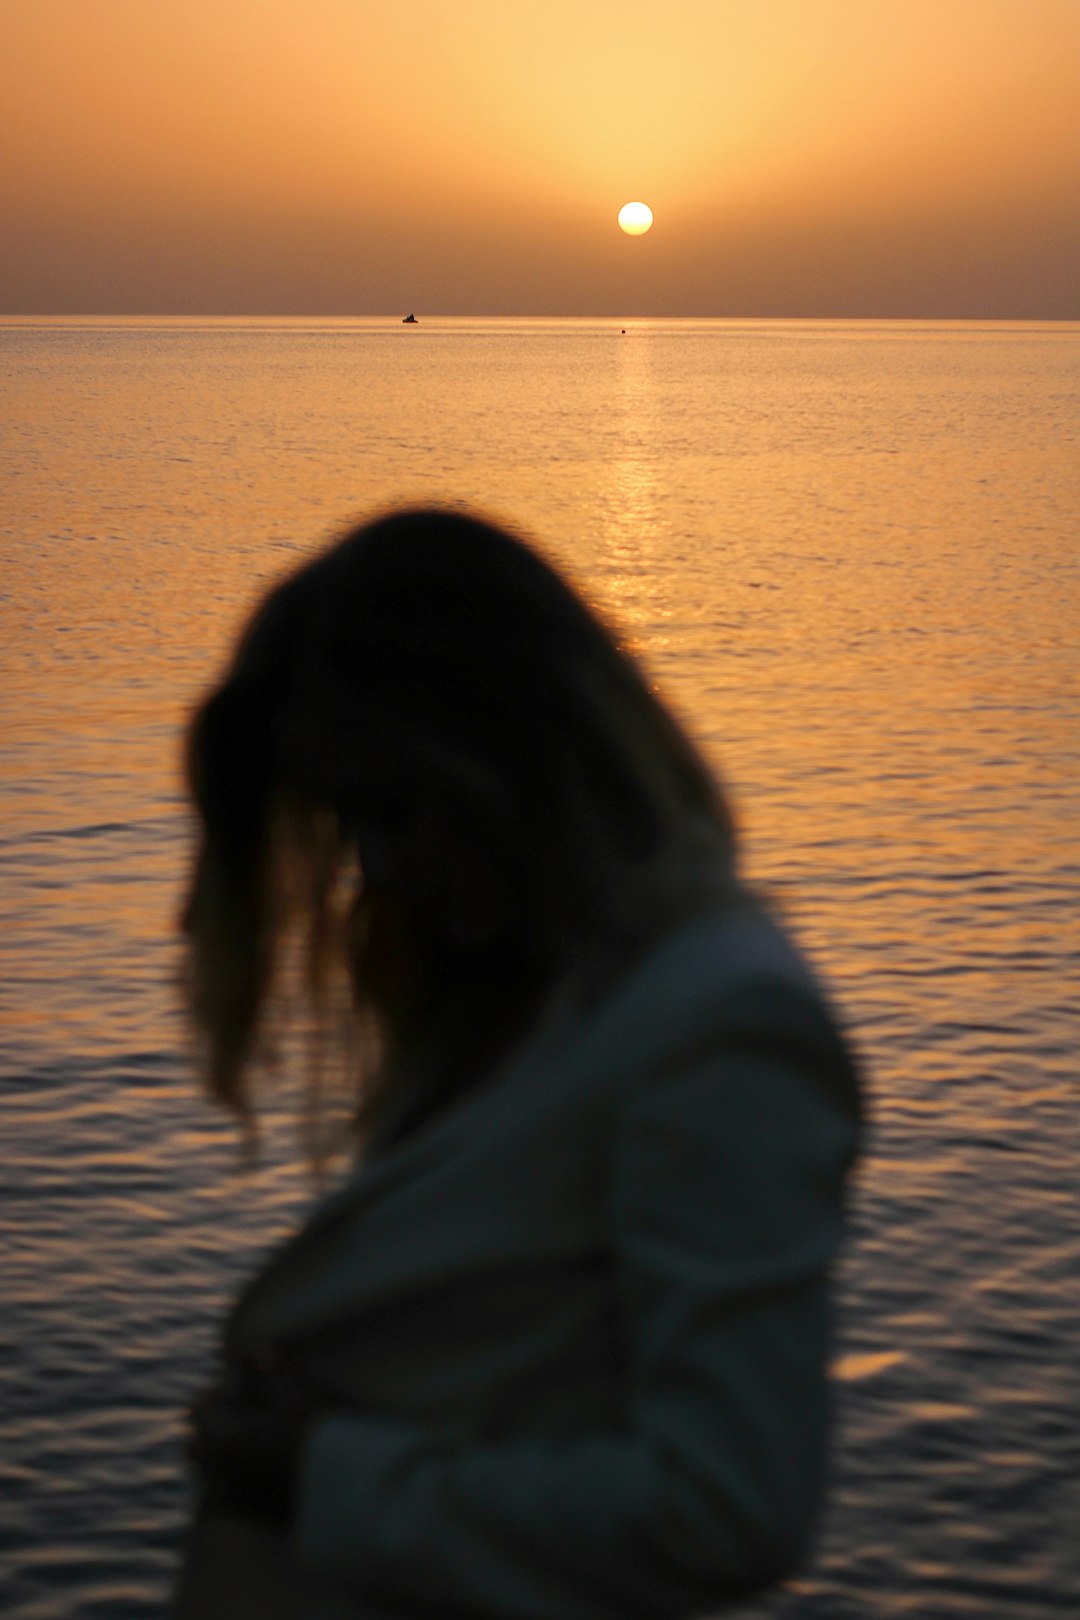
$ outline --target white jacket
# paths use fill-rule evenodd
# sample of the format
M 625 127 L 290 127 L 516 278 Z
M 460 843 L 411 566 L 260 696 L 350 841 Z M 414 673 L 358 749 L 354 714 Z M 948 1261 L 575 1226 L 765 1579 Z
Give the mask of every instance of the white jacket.
M 287 1546 L 251 1526 L 196 1524 L 179 1612 L 185 1619 L 455 1615 L 515 1620 L 640 1620 L 708 1612 L 789 1572 L 804 1553 L 822 1490 L 827 1424 L 828 1267 L 843 1234 L 843 1186 L 856 1138 L 856 1082 L 848 1054 L 821 996 L 789 942 L 753 903 L 740 903 L 672 933 L 589 1015 L 539 1034 L 499 1076 L 362 1167 L 273 1258 L 243 1295 L 227 1328 L 227 1352 L 238 1355 L 272 1345 L 326 1391 L 326 1415 L 315 1423 L 304 1453 L 296 1527 Z

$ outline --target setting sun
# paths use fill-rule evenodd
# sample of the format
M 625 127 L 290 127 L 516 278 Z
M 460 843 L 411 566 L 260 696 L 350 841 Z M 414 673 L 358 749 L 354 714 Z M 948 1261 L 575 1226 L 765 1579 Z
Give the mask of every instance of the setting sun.
M 1076 172 L 1080 172 L 1080 4 L 1073 0 L 780 0 L 684 0 L 672 9 L 637 0 L 472 0 L 456 6 L 409 0 L 388 7 L 310 0 L 303 6 L 222 0 L 158 7 L 134 0 L 0 0 L 5 50 L 0 52 L 0 202 L 6 250 L 0 257 L 0 312 L 336 314 L 577 314 L 1068 319 L 1078 312 Z M 661 203 L 660 234 L 644 248 L 624 247 L 655 230 L 650 197 Z
M 653 212 L 649 206 L 639 201 L 633 201 L 625 204 L 620 210 L 618 216 L 618 223 L 623 232 L 632 236 L 643 235 L 651 229 L 653 222 Z

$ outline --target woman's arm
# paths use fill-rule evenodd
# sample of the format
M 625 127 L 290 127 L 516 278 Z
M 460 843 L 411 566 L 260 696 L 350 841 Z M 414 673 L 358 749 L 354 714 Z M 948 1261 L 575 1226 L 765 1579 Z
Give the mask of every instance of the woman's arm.
M 785 986 L 747 995 L 727 1023 L 724 1043 L 655 1075 L 626 1100 L 615 1150 L 611 1211 L 622 1289 L 631 1383 L 625 1427 L 561 1444 L 470 1445 L 379 1416 L 333 1415 L 318 1421 L 305 1444 L 295 1535 L 300 1562 L 315 1576 L 370 1600 L 527 1620 L 597 1620 L 686 1615 L 716 1606 L 789 1573 L 804 1551 L 821 1492 L 826 1436 L 827 1265 L 842 1235 L 842 1185 L 855 1137 L 851 1074 L 843 1048 L 813 1000 Z

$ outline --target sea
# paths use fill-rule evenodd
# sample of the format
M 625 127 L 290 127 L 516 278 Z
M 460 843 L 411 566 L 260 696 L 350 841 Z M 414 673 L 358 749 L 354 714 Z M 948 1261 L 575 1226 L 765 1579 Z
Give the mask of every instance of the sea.
M 736 807 L 747 877 L 771 896 L 829 985 L 866 1070 L 870 1128 L 852 1199 L 852 1237 L 838 1269 L 833 1474 L 814 1559 L 797 1579 L 739 1615 L 829 1620 L 1047 1620 L 1080 1615 L 1080 325 L 896 322 L 427 319 L 387 319 L 2 319 L 0 340 L 0 1612 L 9 1620 L 135 1620 L 164 1614 L 190 1498 L 182 1441 L 184 1409 L 211 1372 L 222 1312 L 244 1277 L 311 1203 L 288 1076 L 265 1098 L 262 1160 L 247 1168 L 233 1126 L 202 1095 L 178 1006 L 176 926 L 193 834 L 180 771 L 184 720 L 225 661 L 238 627 L 267 586 L 357 520 L 404 503 L 437 501 L 483 511 L 529 535 L 615 623 L 716 766 Z

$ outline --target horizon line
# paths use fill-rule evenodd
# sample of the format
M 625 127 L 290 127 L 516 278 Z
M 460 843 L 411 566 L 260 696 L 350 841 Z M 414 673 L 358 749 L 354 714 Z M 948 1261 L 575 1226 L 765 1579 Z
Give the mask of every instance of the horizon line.
M 817 314 L 671 314 L 616 312 L 457 312 L 420 310 L 415 325 L 425 320 L 545 321 L 726 322 L 737 324 L 768 322 L 856 324 L 983 325 L 1080 325 L 1080 315 L 1040 316 L 1021 315 Z M 397 311 L 286 312 L 246 311 L 29 311 L 0 311 L 0 322 L 115 321 L 313 321 L 383 321 L 411 324 Z

